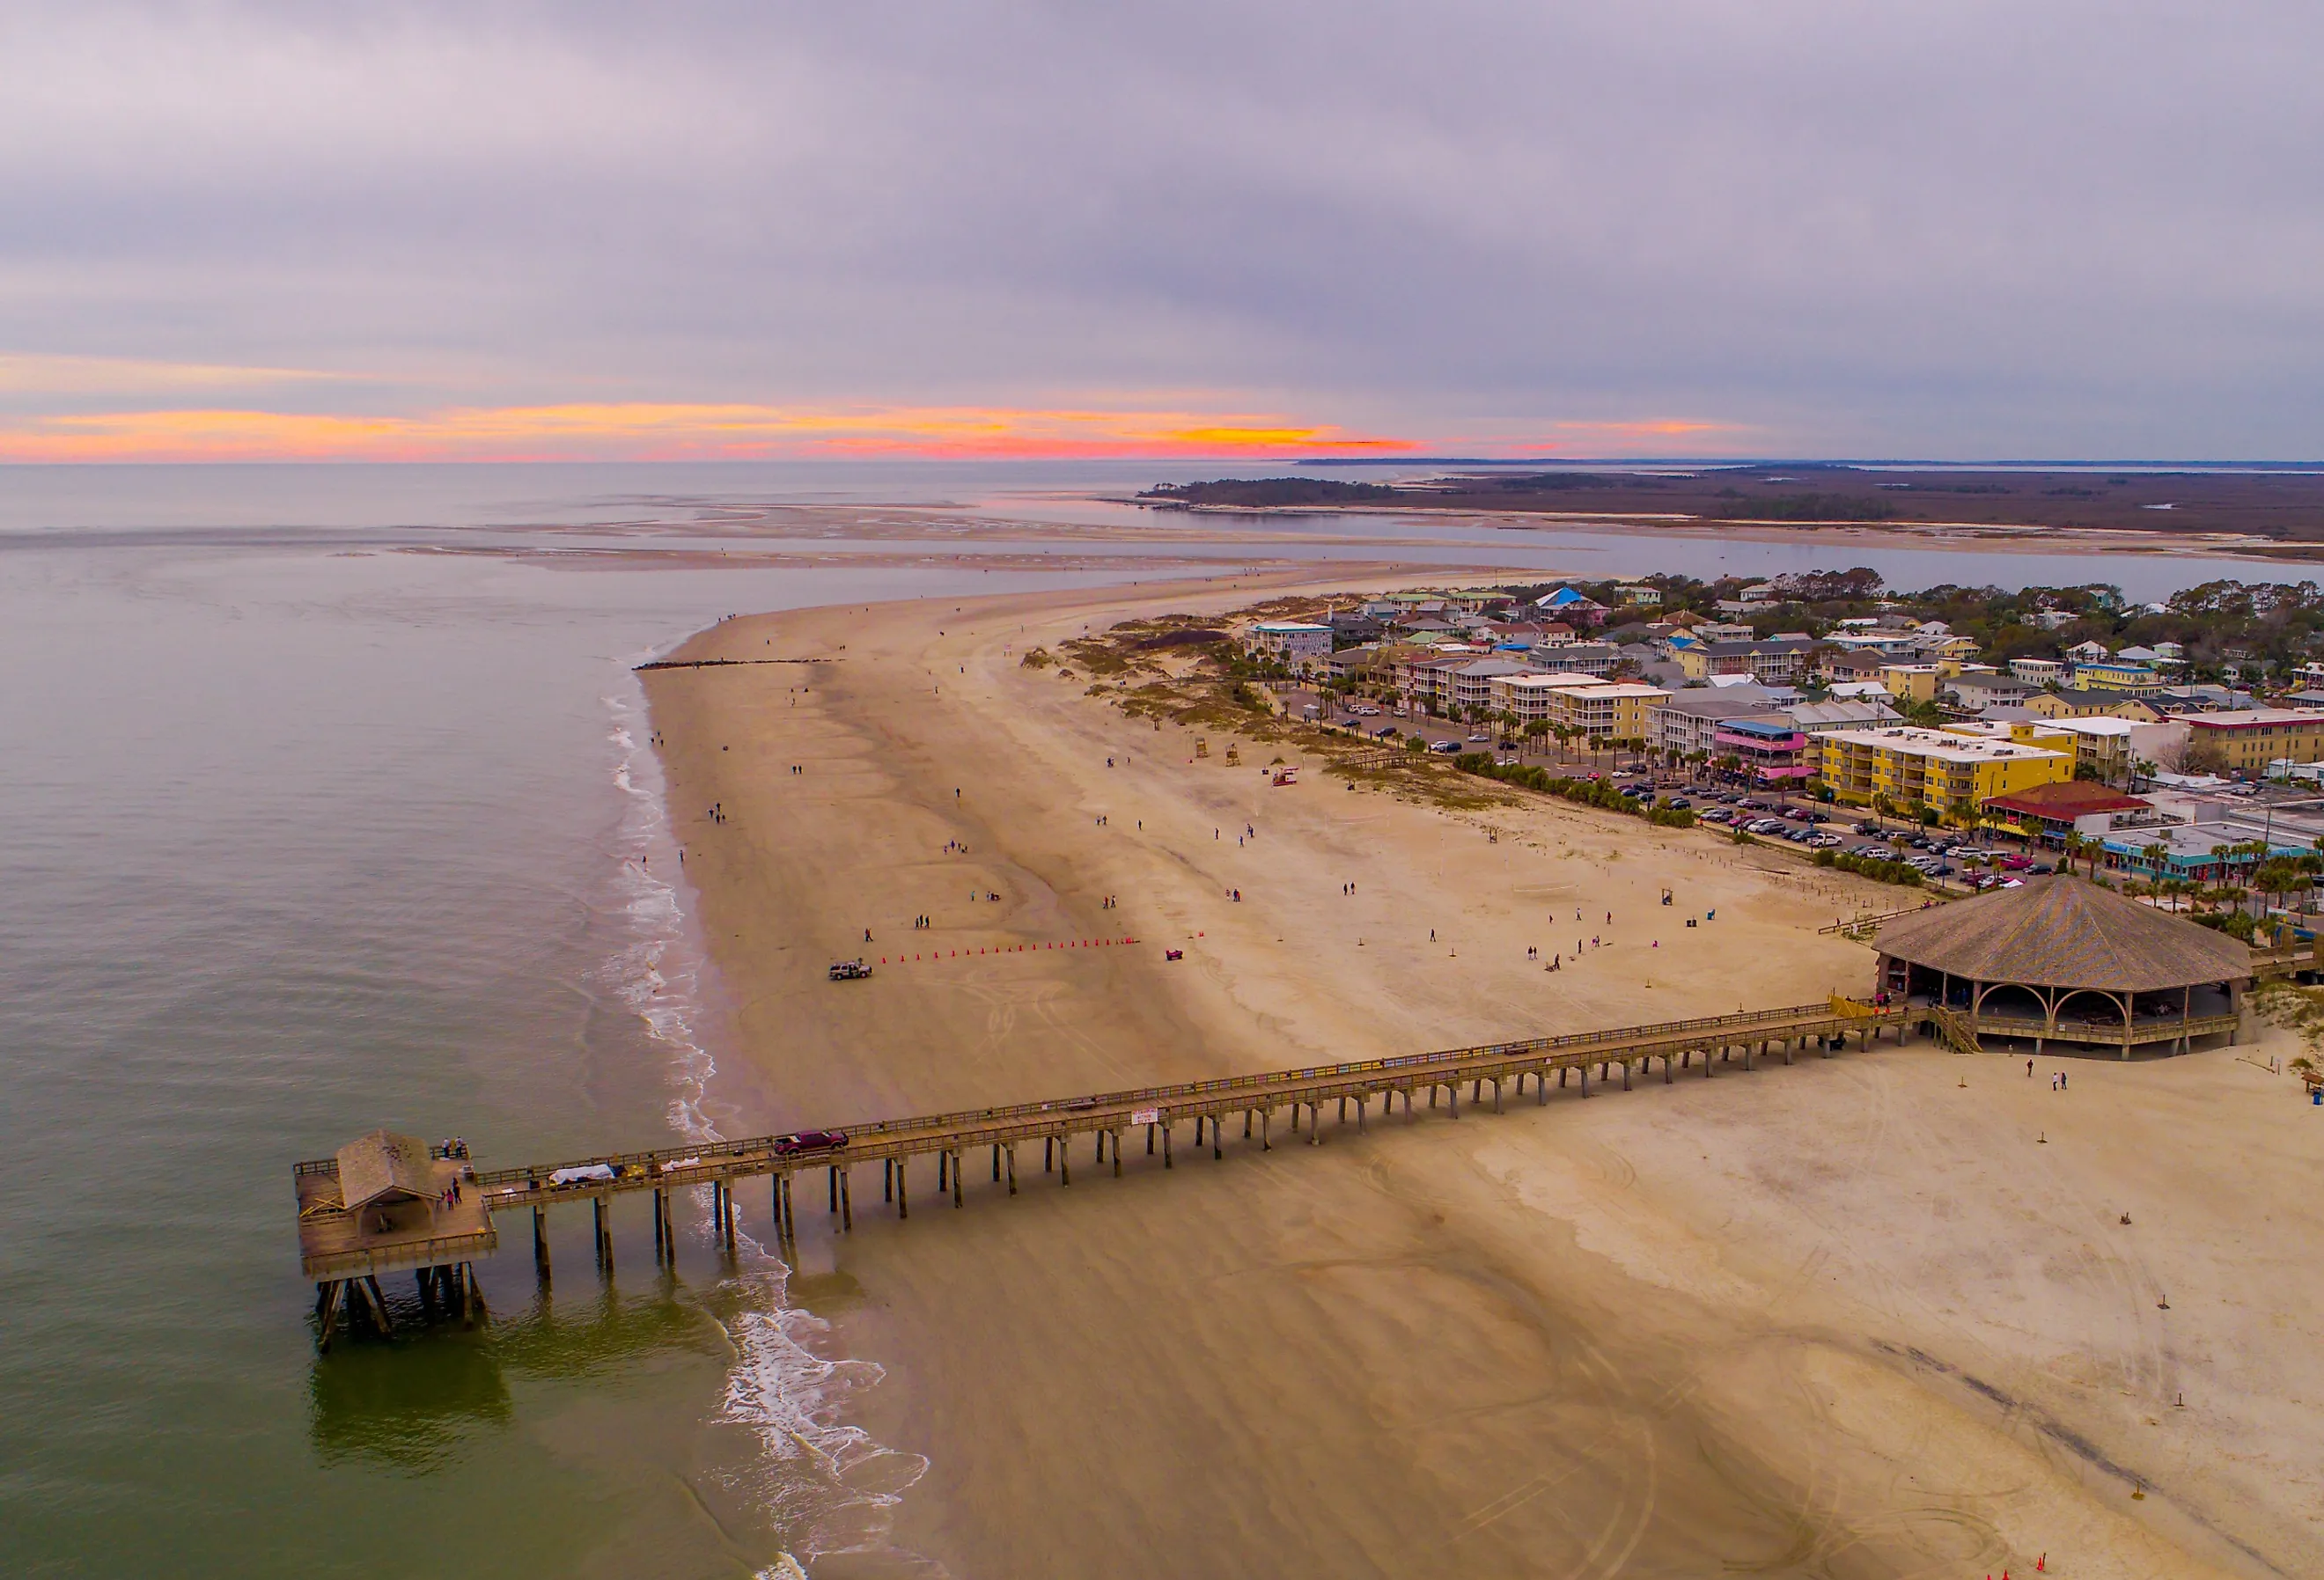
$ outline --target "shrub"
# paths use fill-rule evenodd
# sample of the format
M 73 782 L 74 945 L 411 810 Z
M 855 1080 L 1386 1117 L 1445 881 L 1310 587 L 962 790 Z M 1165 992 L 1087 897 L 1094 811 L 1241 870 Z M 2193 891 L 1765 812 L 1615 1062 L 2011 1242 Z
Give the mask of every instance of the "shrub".
M 1813 857 L 1814 864 L 1852 873 L 1881 882 L 1909 887 L 1921 886 L 1924 878 L 1919 871 L 1901 861 L 1876 858 L 1860 858 L 1827 849 L 1817 851 Z
M 1644 818 L 1661 827 L 1692 827 L 1696 818 L 1691 810 L 1652 807 L 1637 799 L 1624 796 L 1609 782 L 1553 775 L 1543 767 L 1497 763 L 1489 753 L 1464 753 L 1453 758 L 1455 767 L 1462 771 L 1584 805 Z

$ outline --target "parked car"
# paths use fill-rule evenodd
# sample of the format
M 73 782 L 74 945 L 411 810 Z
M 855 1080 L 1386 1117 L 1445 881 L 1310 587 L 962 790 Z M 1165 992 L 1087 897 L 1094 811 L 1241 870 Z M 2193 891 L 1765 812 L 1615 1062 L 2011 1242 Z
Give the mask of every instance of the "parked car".
M 1675 810 L 1692 809 L 1692 803 L 1688 798 L 1682 796 L 1674 796 L 1665 799 L 1664 804 L 1666 808 Z
M 1701 814 L 1699 820 L 1706 824 L 1728 824 L 1733 820 L 1734 814 L 1725 808 L 1714 808 Z
M 1830 815 L 1820 811 L 1810 810 L 1803 814 L 1805 819 L 1811 823 L 1821 824 L 1828 823 L 1832 820 Z
M 847 1133 L 841 1131 L 813 1130 L 779 1136 L 774 1139 L 771 1150 L 779 1156 L 795 1156 L 807 1153 L 834 1150 L 844 1147 L 848 1141 Z
M 1867 820 L 1854 825 L 1854 831 L 1860 835 L 1877 836 L 1883 833 L 1882 826 L 1877 821 Z
M 2032 868 L 2034 864 L 2033 858 L 2025 855 L 2014 853 L 2001 857 L 1997 864 L 2004 869 L 2013 871 L 2023 871 Z
M 1382 726 L 1373 732 L 1375 738 L 1385 739 L 1397 735 L 1399 732 L 1396 725 L 1390 725 Z
M 1462 749 L 1462 743 L 1454 740 L 1443 740 L 1431 743 L 1427 748 L 1429 752 L 1443 754 L 1458 754 Z

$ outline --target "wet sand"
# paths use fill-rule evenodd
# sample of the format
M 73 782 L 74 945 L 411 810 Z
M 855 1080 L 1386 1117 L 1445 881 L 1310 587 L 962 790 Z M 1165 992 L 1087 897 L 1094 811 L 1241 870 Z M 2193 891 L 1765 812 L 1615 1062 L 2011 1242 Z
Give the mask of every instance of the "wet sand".
M 890 1551 L 820 1558 L 816 1576 L 1122 1575 L 1960 1575 L 2028 1571 L 2118 1576 L 2314 1572 L 2323 1444 L 2313 1153 L 2288 1083 L 2221 1053 L 2132 1067 L 2075 1059 L 2070 1095 L 2001 1058 L 1966 1060 L 1918 1045 L 1449 1118 L 1425 1111 L 1267 1151 L 1231 1132 L 1219 1161 L 1181 1131 L 1173 1170 L 1135 1148 L 1120 1180 L 1080 1150 L 1069 1189 L 1024 1150 L 1013 1200 L 973 1156 L 958 1213 L 919 1162 L 908 1224 L 881 1210 L 878 1170 L 857 1171 L 855 1234 L 833 1238 L 810 1192 L 797 1298 L 833 1322 L 832 1346 L 889 1368 L 861 1405 L 875 1437 L 930 1462 L 899 1509 Z M 1193 762 L 1189 733 L 1134 724 L 1020 654 L 1131 614 L 1249 604 L 1240 587 L 1188 586 L 809 611 L 725 622 L 674 656 L 830 661 L 658 671 L 646 678 L 691 880 L 727 1000 L 730 1131 L 823 1124 L 1811 1000 L 1868 984 L 1869 952 L 1812 929 L 1895 892 L 1685 833 L 1549 803 L 1451 814 L 1313 774 L 1278 790 L 1252 763 Z M 972 956 L 969 949 L 1127 936 L 1138 946 Z M 828 983 L 831 960 L 890 957 L 868 983 Z

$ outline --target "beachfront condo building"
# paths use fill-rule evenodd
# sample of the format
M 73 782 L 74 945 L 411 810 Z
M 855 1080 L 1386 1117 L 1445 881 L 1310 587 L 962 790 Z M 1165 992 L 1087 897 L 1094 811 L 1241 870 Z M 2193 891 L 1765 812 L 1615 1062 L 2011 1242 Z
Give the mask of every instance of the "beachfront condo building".
M 1836 732 L 1818 736 L 1821 778 L 1840 800 L 1860 805 L 1883 799 L 1901 808 L 1925 803 L 1948 821 L 1971 827 L 1984 816 L 1984 803 L 1990 799 L 2073 777 L 2075 760 L 2070 753 L 1932 729 L 1899 726 L 1886 729 Z
M 1605 683 L 1594 686 L 1564 688 L 1550 694 L 1548 719 L 1553 727 L 1562 724 L 1572 733 L 1597 741 L 1630 741 L 1643 743 L 1649 739 L 1651 709 L 1668 699 L 1670 693 L 1657 687 L 1635 683 Z
M 1530 671 L 1525 673 L 1497 675 L 1490 679 L 1490 705 L 1495 710 L 1508 713 L 1521 724 L 1537 721 L 1554 722 L 1563 716 L 1553 707 L 1553 699 L 1557 694 L 1581 688 L 1591 688 L 1609 684 L 1597 677 L 1581 673 L 1544 673 Z
M 1295 668 L 1329 659 L 1333 645 L 1332 626 L 1325 624 L 1300 622 L 1265 622 L 1250 627 L 1246 636 L 1247 647 L 1255 654 L 1271 658 Z

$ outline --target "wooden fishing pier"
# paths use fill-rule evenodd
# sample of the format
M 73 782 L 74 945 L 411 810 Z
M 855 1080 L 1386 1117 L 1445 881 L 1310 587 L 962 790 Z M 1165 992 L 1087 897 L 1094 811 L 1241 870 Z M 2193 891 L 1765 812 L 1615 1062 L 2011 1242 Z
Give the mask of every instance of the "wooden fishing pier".
M 1929 1012 L 1900 1004 L 1878 1006 L 1835 995 L 1825 1003 L 864 1123 L 837 1129 L 606 1154 L 549 1164 L 478 1170 L 457 1141 L 435 1146 L 378 1131 L 327 1159 L 295 1164 L 303 1271 L 317 1281 L 323 1345 L 353 1307 L 384 1331 L 389 1320 L 375 1275 L 406 1267 L 416 1271 L 424 1302 L 441 1299 L 469 1322 L 483 1314 L 472 1261 L 497 1248 L 493 1215 L 530 1208 L 535 1263 L 542 1280 L 550 1275 L 546 1215 L 555 1206 L 589 1204 L 598 1267 L 612 1269 L 611 1206 L 616 1196 L 650 1193 L 658 1261 L 676 1254 L 670 1197 L 679 1189 L 710 1187 L 714 1235 L 729 1250 L 737 1241 L 741 1181 L 768 1178 L 774 1243 L 788 1256 L 796 1247 L 798 1177 L 823 1174 L 826 1211 L 842 1233 L 853 1231 L 853 1172 L 878 1164 L 883 1205 L 908 1219 L 910 1164 L 933 1155 L 937 1195 L 962 1207 L 968 1155 L 989 1150 L 991 1183 L 1017 1194 L 1019 1147 L 1041 1146 L 1042 1170 L 1069 1187 L 1074 1143 L 1090 1139 L 1093 1165 L 1120 1177 L 1131 1133 L 1144 1130 L 1144 1151 L 1174 1169 L 1176 1129 L 1191 1124 L 1194 1148 L 1222 1160 L 1231 1122 L 1241 1120 L 1241 1141 L 1271 1150 L 1277 1115 L 1287 1117 L 1287 1136 L 1322 1145 L 1325 1105 L 1334 1106 L 1336 1126 L 1367 1131 L 1375 1102 L 1388 1118 L 1400 1097 L 1407 1121 L 1436 1110 L 1457 1122 L 1464 1105 L 1499 1112 L 1530 1082 L 1537 1105 L 1572 1083 L 1582 1099 L 1618 1081 L 1624 1091 L 1659 1067 L 1664 1083 L 1696 1070 L 1709 1079 L 1721 1063 L 1753 1070 L 1760 1059 L 1869 1044 L 1886 1031 L 1901 1041 Z

